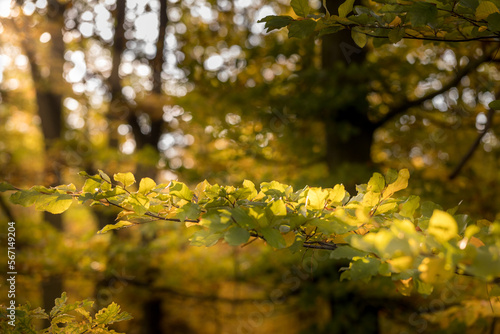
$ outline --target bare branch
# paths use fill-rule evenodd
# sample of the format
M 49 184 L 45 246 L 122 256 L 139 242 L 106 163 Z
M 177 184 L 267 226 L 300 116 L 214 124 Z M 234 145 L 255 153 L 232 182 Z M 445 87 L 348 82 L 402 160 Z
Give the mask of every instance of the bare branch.
M 479 67 L 483 63 L 492 59 L 492 52 L 485 52 L 482 56 L 476 59 L 471 61 L 464 67 L 458 71 L 452 80 L 451 80 L 445 85 L 440 89 L 432 92 L 422 97 L 415 100 L 409 100 L 407 99 L 401 103 L 401 104 L 390 109 L 388 113 L 375 123 L 376 128 L 381 126 L 395 116 L 399 114 L 404 112 L 410 108 L 418 106 L 427 100 L 434 98 L 434 97 L 444 93 L 450 89 L 457 86 L 460 82 L 463 77 L 467 75 L 471 72 Z
M 465 155 L 458 164 L 448 178 L 451 180 L 457 177 L 460 172 L 466 163 L 472 156 L 476 150 L 479 146 L 482 139 L 487 132 L 488 132 L 492 125 L 495 111 L 494 109 L 489 109 L 487 116 L 487 121 L 484 128 L 480 133 Z

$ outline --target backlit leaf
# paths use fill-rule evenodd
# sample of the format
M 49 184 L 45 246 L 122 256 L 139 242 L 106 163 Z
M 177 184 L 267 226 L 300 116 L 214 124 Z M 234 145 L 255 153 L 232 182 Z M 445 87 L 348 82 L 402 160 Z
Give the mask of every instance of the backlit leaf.
M 97 313 L 95 317 L 97 323 L 102 324 L 107 324 L 105 325 L 111 324 L 115 322 L 128 320 L 133 318 L 126 312 L 122 312 L 119 305 L 113 302 L 107 307 L 102 309 Z
M 133 174 L 129 172 L 125 173 L 115 173 L 113 177 L 115 181 L 119 182 L 126 188 L 130 186 L 136 182 L 135 178 Z
M 408 186 L 408 182 L 410 175 L 408 169 L 403 169 L 399 171 L 397 179 L 392 183 L 389 184 L 386 188 L 383 193 L 383 198 L 387 198 L 391 196 L 396 192 L 406 188 Z
M 336 184 L 333 189 L 329 189 L 328 192 L 328 196 L 327 200 L 332 202 L 332 204 L 341 204 L 346 195 L 345 187 L 341 184 Z
M 193 197 L 193 194 L 191 190 L 183 183 L 175 181 L 172 181 L 170 186 L 169 189 L 170 194 L 179 198 L 189 201 L 191 201 Z
M 427 231 L 429 234 L 434 236 L 437 240 L 441 242 L 445 242 L 457 236 L 458 232 L 458 227 L 456 222 L 452 216 L 448 213 L 440 210 L 435 210 L 433 214 L 430 219 L 429 224 Z
M 378 192 L 378 193 L 382 192 L 385 186 L 385 180 L 383 176 L 379 173 L 374 173 L 372 177 L 370 179 L 367 185 L 367 191 Z
M 67 210 L 71 205 L 73 201 L 73 197 L 68 194 L 53 194 L 49 195 L 45 195 L 41 196 L 36 200 L 35 205 L 36 209 L 46 211 L 55 214 L 59 214 Z
M 99 231 L 98 230 L 98 234 L 103 234 L 109 232 L 109 231 L 123 228 L 128 227 L 134 225 L 133 223 L 126 221 L 120 221 L 114 224 L 109 224 L 107 225 Z
M 307 207 L 312 209 L 319 210 L 324 208 L 327 199 L 329 195 L 329 191 L 319 188 L 309 188 L 307 192 L 306 203 L 307 203 Z
M 145 195 L 146 194 L 150 192 L 156 187 L 156 183 L 150 178 L 146 177 L 146 178 L 141 179 L 138 192 Z

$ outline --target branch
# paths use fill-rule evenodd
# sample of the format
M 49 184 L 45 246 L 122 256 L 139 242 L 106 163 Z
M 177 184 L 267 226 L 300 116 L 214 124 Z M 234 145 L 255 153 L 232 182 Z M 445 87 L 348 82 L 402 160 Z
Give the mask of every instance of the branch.
M 303 247 L 306 248 L 313 249 L 330 250 L 334 251 L 333 250 L 337 249 L 338 245 L 334 243 L 319 241 L 312 241 L 310 242 L 304 242 Z
M 478 136 L 474 142 L 460 162 L 455 168 L 448 178 L 452 180 L 456 178 L 466 163 L 472 156 L 476 150 L 479 146 L 482 139 L 487 132 L 488 132 L 492 125 L 495 111 L 494 109 L 489 109 L 487 116 L 487 121 L 484 128 L 482 132 L 480 132 Z
M 450 42 L 454 42 L 458 43 L 463 42 L 477 41 L 492 42 L 499 42 L 495 39 L 499 36 L 493 35 L 490 36 L 472 37 L 460 39 L 447 39 L 435 37 L 425 36 L 422 37 L 410 35 L 411 34 L 406 33 L 406 36 L 402 37 L 405 39 L 422 40 L 427 41 Z M 368 33 L 364 33 L 366 36 L 374 38 L 379 38 L 386 39 L 389 37 L 385 36 L 381 36 L 375 35 Z M 382 27 L 377 27 L 380 28 Z
M 450 89 L 457 86 L 460 82 L 463 77 L 467 75 L 478 67 L 485 62 L 492 59 L 492 53 L 485 53 L 477 59 L 470 61 L 467 65 L 457 72 L 454 78 L 445 85 L 440 89 L 430 93 L 422 97 L 415 100 L 409 100 L 407 99 L 399 105 L 394 107 L 386 114 L 379 120 L 375 124 L 376 128 L 381 126 L 395 116 L 399 114 L 404 112 L 410 108 L 417 106 L 421 104 L 427 100 L 434 98 L 434 97 L 444 93 Z
M 157 214 L 147 211 L 144 215 L 160 220 L 176 222 L 184 222 L 199 223 L 199 219 L 194 220 L 190 219 L 186 219 L 183 221 L 177 218 L 169 218 L 163 217 Z M 126 211 L 130 211 L 129 210 L 122 206 L 118 204 L 112 202 L 107 199 L 106 198 L 106 202 L 111 205 Z

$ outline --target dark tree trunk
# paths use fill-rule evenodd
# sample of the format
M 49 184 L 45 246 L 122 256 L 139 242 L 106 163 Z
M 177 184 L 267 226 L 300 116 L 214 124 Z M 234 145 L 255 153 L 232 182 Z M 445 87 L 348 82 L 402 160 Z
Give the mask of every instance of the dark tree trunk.
M 45 144 L 45 153 L 46 157 L 45 176 L 46 180 L 51 186 L 63 184 L 60 171 L 61 159 L 58 153 L 50 151 L 53 145 L 62 138 L 63 129 L 62 110 L 62 101 L 64 82 L 62 75 L 65 48 L 62 34 L 65 6 L 54 0 L 49 0 L 47 8 L 48 23 L 45 29 L 51 34 L 51 40 L 49 46 L 50 64 L 46 64 L 51 71 L 47 74 L 42 74 L 34 48 L 25 38 L 21 43 L 30 63 L 32 75 L 36 92 L 36 98 Z M 54 305 L 54 300 L 62 295 L 63 287 L 63 277 L 52 275 L 43 279 L 41 286 L 43 297 L 43 307 L 49 311 Z M 62 215 L 55 215 L 45 212 L 44 219 L 58 231 L 63 232 Z M 49 325 L 47 320 L 44 325 Z
M 340 166 L 370 166 L 372 162 L 370 152 L 376 127 L 368 118 L 369 105 L 367 99 L 367 77 L 360 68 L 365 60 L 365 51 L 359 48 L 352 39 L 348 29 L 336 34 L 326 35 L 322 38 L 322 49 L 321 54 L 322 70 L 334 73 L 333 71 L 341 71 L 336 77 L 344 87 L 350 85 L 354 89 L 345 89 L 352 96 L 342 96 L 341 100 L 345 102 L 341 105 L 326 105 L 324 111 L 324 121 L 326 141 L 326 161 L 332 175 Z M 338 333 L 348 330 L 353 333 L 378 333 L 379 329 L 378 313 L 379 309 L 366 304 L 362 313 L 365 320 L 358 325 L 349 324 L 349 328 L 342 329 Z M 339 319 L 338 313 L 345 309 L 347 304 L 356 305 L 363 296 L 354 295 L 347 300 L 338 300 L 335 296 L 331 296 L 329 301 L 332 319 Z M 353 175 L 353 177 L 346 185 L 349 192 L 353 193 L 357 175 Z M 327 0 L 330 9 L 339 5 L 332 0 Z M 342 68 L 348 68 L 353 69 L 359 68 L 359 71 L 342 71 Z M 367 328 L 374 329 L 367 332 Z
M 339 78 L 343 85 L 355 86 L 349 90 L 351 96 L 343 96 L 342 100 L 346 102 L 341 105 L 326 105 L 324 111 L 324 119 L 326 138 L 326 159 L 330 172 L 334 173 L 338 167 L 345 164 L 371 165 L 371 159 L 370 154 L 375 127 L 368 118 L 368 102 L 366 98 L 367 89 L 366 84 L 366 77 L 360 70 L 357 76 L 352 77 L 352 70 L 349 76 L 340 74 Z M 360 68 L 365 59 L 365 51 L 357 46 L 352 39 L 349 30 L 345 30 L 338 33 L 323 36 L 321 54 L 322 70 L 330 72 L 349 67 Z M 333 8 L 337 6 L 331 0 L 326 2 Z

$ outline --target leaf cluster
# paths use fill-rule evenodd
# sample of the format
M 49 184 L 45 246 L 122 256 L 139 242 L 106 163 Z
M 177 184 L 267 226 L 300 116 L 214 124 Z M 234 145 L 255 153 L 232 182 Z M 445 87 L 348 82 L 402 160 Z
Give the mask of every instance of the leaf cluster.
M 0 190 L 13 191 L 11 201 L 25 206 L 34 205 L 37 209 L 58 213 L 66 210 L 74 199 L 82 203 L 120 208 L 116 224 L 104 227 L 99 233 L 159 220 L 183 223 L 190 230 L 190 244 L 197 246 L 213 246 L 221 240 L 232 246 L 243 245 L 255 239 L 262 239 L 273 248 L 297 251 L 305 248 L 331 250 L 331 259 L 349 259 L 350 265 L 344 269 L 340 279 L 362 280 L 367 281 L 376 276 L 389 277 L 396 282 L 405 282 L 406 289 L 399 289 L 408 294 L 413 288 L 421 294 L 430 294 L 435 284 L 445 283 L 456 274 L 474 276 L 489 281 L 497 281 L 500 276 L 500 223 L 482 220 L 475 225 L 467 215 L 456 214 L 456 208 L 445 211 L 438 205 L 431 202 L 420 203 L 420 197 L 413 195 L 398 197 L 394 195 L 408 186 L 409 171 L 405 169 L 399 171 L 391 170 L 384 176 L 376 172 L 366 184 L 357 185 L 357 195 L 351 196 L 340 183 L 332 188 L 306 187 L 298 190 L 276 181 L 261 183 L 258 189 L 252 181 L 245 180 L 240 187 L 213 185 L 204 180 L 191 191 L 186 184 L 176 181 L 158 185 L 151 179 L 144 177 L 136 188 L 133 173 L 117 173 L 112 178 L 100 170 L 96 175 L 80 174 L 87 178 L 82 190 L 76 191 L 73 185 L 48 188 L 37 186 L 25 191 L 4 183 Z
M 312 35 L 321 37 L 326 34 L 336 33 L 341 30 L 350 30 L 353 40 L 360 47 L 364 47 L 369 37 L 373 38 L 375 46 L 390 43 L 396 43 L 403 39 L 413 39 L 429 41 L 460 42 L 475 40 L 494 40 L 500 36 L 500 2 L 496 1 L 463 0 L 459 1 L 440 0 L 436 1 L 392 1 L 376 0 L 369 6 L 354 6 L 354 0 L 347 0 L 338 6 L 338 15 L 330 14 L 327 9 L 326 15 L 312 15 L 307 0 L 291 0 L 291 6 L 297 18 L 293 18 L 289 16 L 268 16 L 258 22 L 264 23 L 267 31 L 288 27 L 289 37 L 305 38 Z
M 60 298 L 55 299 L 55 305 L 48 314 L 41 308 L 32 309 L 30 304 L 20 306 L 15 309 L 15 327 L 7 323 L 11 320 L 7 316 L 12 311 L 5 309 L 1 309 L 0 327 L 3 333 L 43 334 L 44 333 L 69 333 L 82 334 L 86 333 L 113 334 L 118 334 L 117 332 L 108 328 L 112 323 L 133 319 L 127 312 L 121 311 L 120 306 L 113 302 L 107 307 L 101 309 L 93 317 L 91 312 L 94 302 L 87 299 L 82 301 L 78 301 L 73 303 L 68 303 L 67 295 L 64 291 Z M 32 322 L 36 319 L 47 319 L 51 322 L 49 327 L 41 330 L 36 330 Z

